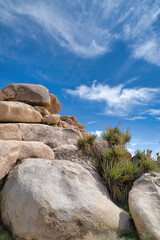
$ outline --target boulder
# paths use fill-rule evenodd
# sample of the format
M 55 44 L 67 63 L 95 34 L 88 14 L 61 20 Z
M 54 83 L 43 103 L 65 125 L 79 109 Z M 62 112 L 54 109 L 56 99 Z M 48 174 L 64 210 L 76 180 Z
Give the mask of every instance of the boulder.
M 43 121 L 43 123 L 50 125 L 58 125 L 58 124 L 60 120 L 60 115 L 56 114 L 50 114 L 52 115 L 48 115 L 44 116 Z
M 77 118 L 73 116 L 61 116 L 61 120 L 66 122 L 71 125 L 77 126 L 78 128 L 83 129 L 84 127 L 82 124 L 78 123 Z
M 58 145 L 69 144 L 76 144 L 76 143 L 79 138 L 79 134 L 78 136 L 77 132 L 72 129 L 62 129 L 58 127 L 55 127 L 42 124 L 26 124 L 20 123 L 16 125 L 20 126 L 19 127 L 22 135 L 22 139 L 25 141 L 39 141 L 43 142 L 49 146 L 50 146 L 56 142 Z
M 102 156 L 102 151 L 103 151 L 108 148 L 108 142 L 102 139 L 98 138 L 96 138 L 93 143 L 93 145 L 94 155 L 96 152 L 96 156 L 99 158 L 103 157 Z
M 61 109 L 61 105 L 57 98 L 57 97 L 52 94 L 48 94 L 50 95 L 50 103 L 48 107 L 47 108 L 48 111 L 52 114 L 57 114 Z
M 51 114 L 45 107 L 41 106 L 34 106 L 34 109 L 40 113 L 40 114 L 44 116 L 45 115 L 50 115 Z
M 12 84 L 3 88 L 1 91 L 3 94 L 4 100 L 9 101 L 17 101 L 27 103 L 31 105 L 33 105 L 48 106 L 50 103 L 50 98 L 49 94 L 48 89 L 41 85 L 31 84 Z
M 129 207 L 136 227 L 139 234 L 142 236 L 144 235 L 148 237 L 147 239 L 151 239 L 158 240 L 160 239 L 160 173 L 156 173 L 152 172 L 154 173 L 147 173 L 142 176 L 142 177 L 135 181 L 131 191 L 130 190 L 129 197 Z
M 27 104 L 20 102 L 4 101 L 0 101 L 0 122 L 28 122 L 37 123 L 41 122 L 42 118 L 42 115 L 38 112 L 31 106 Z
M 7 141 L 7 145 L 8 143 L 9 142 L 16 143 L 18 145 L 19 149 L 18 161 L 26 158 L 42 158 L 50 160 L 54 160 L 54 153 L 52 149 L 48 146 L 41 142 L 32 141 Z
M 4 101 L 5 100 L 5 96 L 2 92 L 1 90 L 0 93 L 0 101 Z
M 16 162 L 18 158 L 19 152 L 19 150 L 18 145 L 12 142 L 4 141 L 0 140 L 0 180 L 9 172 L 11 168 Z
M 3 140 L 17 140 L 21 141 L 22 139 L 21 132 L 18 126 L 16 125 L 18 124 L 12 123 L 0 123 L 0 139 Z
M 80 129 L 80 130 L 82 137 L 90 136 L 91 134 L 84 130 L 85 129 Z
M 127 213 L 115 205 L 111 200 L 106 189 L 98 179 L 98 175 L 94 175 L 78 164 L 63 160 L 57 160 L 53 161 L 41 159 L 27 159 L 22 161 L 22 163 L 16 166 L 9 176 L 1 193 L 1 214 L 4 225 L 8 227 L 12 232 L 13 236 L 19 239 L 28 240 L 34 239 L 39 240 L 56 240 L 79 239 L 89 232 L 93 233 L 106 232 L 107 230 L 120 231 L 128 231 L 130 228 L 130 218 Z
M 84 167 L 88 169 L 93 169 L 93 167 L 94 159 L 91 157 L 83 153 L 83 151 L 79 150 L 76 145 L 72 145 L 64 144 L 65 145 L 61 145 L 55 148 L 54 147 L 55 158 L 60 160 L 63 159 L 71 161 L 75 163 L 79 163 L 80 164 Z

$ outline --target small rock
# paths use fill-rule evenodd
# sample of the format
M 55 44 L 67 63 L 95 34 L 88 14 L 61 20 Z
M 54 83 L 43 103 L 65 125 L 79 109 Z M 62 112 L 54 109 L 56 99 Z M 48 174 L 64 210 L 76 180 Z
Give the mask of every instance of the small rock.
M 45 107 L 41 106 L 34 106 L 34 109 L 40 113 L 40 114 L 44 116 L 45 115 L 50 115 L 51 114 Z
M 50 114 L 52 115 L 48 115 L 44 116 L 43 121 L 44 124 L 53 125 L 58 125 L 58 124 L 60 120 L 60 115 L 56 114 Z

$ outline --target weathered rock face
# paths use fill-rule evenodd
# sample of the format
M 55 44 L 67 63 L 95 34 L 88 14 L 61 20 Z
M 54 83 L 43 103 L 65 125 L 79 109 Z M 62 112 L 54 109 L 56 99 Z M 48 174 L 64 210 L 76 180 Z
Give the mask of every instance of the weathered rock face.
M 74 130 L 70 129 L 64 129 L 56 127 L 48 126 L 49 125 L 35 124 L 26 124 L 20 123 L 16 125 L 20 126 L 19 127 L 22 135 L 22 139 L 25 141 L 40 141 L 50 146 L 53 144 L 51 143 L 55 143 L 55 139 L 58 145 L 69 144 L 75 144 L 79 138 L 79 135 Z
M 71 125 L 77 126 L 78 128 L 83 129 L 84 127 L 82 124 L 78 123 L 77 118 L 73 116 L 61 116 L 61 120 L 66 122 Z
M 38 112 L 31 106 L 27 104 L 19 102 L 15 102 L 9 101 L 10 102 L 4 101 L 0 101 L 0 122 L 28 122 L 37 123 L 41 122 L 42 118 L 42 115 Z
M 50 103 L 48 107 L 47 108 L 48 111 L 52 114 L 57 114 L 61 109 L 61 105 L 57 98 L 57 97 L 52 94 L 48 94 L 50 95 Z
M 9 142 L 10 142 L 18 145 L 19 151 L 18 160 L 21 160 L 27 158 L 41 158 L 50 160 L 54 160 L 55 157 L 54 154 L 53 150 L 48 146 L 41 142 L 32 141 L 7 141 L 6 145 Z
M 33 105 L 48 106 L 50 103 L 50 98 L 49 94 L 48 89 L 41 85 L 29 84 L 12 84 L 3 88 L 1 91 L 3 94 L 3 98 L 6 98 L 3 100 L 10 101 L 17 101 L 27 103 Z
M 99 233 L 108 230 L 113 230 L 120 231 L 129 229 L 129 217 L 126 213 L 111 202 L 105 187 L 88 171 L 78 164 L 68 161 L 58 160 L 52 161 L 41 159 L 26 159 L 20 164 L 10 173 L 7 181 L 1 193 L 1 213 L 4 224 L 10 229 L 12 229 L 13 236 L 26 240 L 34 239 L 41 240 L 49 240 L 54 238 L 54 240 L 77 239 L 89 232 Z
M 79 163 L 80 164 L 84 167 L 88 169 L 92 169 L 93 168 L 93 164 L 95 160 L 94 159 L 90 157 L 85 154 L 74 145 L 70 145 L 66 144 L 68 145 L 62 145 L 55 148 L 54 147 L 55 157 L 57 159 L 63 159 L 71 161 L 75 163 Z
M 19 152 L 18 145 L 14 143 L 10 142 L 5 143 L 7 142 L 5 141 L 0 141 L 0 180 L 8 173 L 11 168 L 16 162 L 18 158 Z
M 44 116 L 43 121 L 43 123 L 50 125 L 57 125 L 59 123 L 60 119 L 60 115 L 56 114 L 50 114 L 52 115 L 48 115 Z
M 5 124 L 0 123 L 0 139 L 3 140 L 20 140 L 21 142 L 22 138 L 21 133 L 19 127 L 18 128 L 17 124 L 11 123 L 12 124 L 8 123 L 3 123 Z
M 160 240 L 160 173 L 147 173 L 142 176 L 142 177 L 135 181 L 134 185 L 132 189 L 129 194 L 129 205 L 132 216 L 137 229 L 140 235 L 144 235 L 148 236 L 148 239 Z
M 40 113 L 40 114 L 44 116 L 45 115 L 50 115 L 51 114 L 45 107 L 41 106 L 34 106 L 34 109 Z

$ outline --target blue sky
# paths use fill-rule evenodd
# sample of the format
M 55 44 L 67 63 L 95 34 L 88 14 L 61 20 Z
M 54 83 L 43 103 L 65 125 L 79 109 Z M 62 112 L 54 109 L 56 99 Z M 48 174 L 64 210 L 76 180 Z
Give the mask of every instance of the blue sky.
M 77 117 L 80 123 L 84 124 L 87 131 L 99 133 L 104 130 L 108 124 L 113 127 L 120 122 L 123 130 L 129 127 L 132 135 L 132 141 L 128 147 L 132 153 L 136 149 L 153 149 L 155 153 L 160 151 L 160 147 L 159 143 L 160 139 L 160 0 L 128 0 L 53 0 L 13 0 L 0 0 L 0 88 L 12 83 L 25 83 L 42 84 L 48 88 L 50 92 L 57 96 L 62 106 L 61 115 L 72 115 Z

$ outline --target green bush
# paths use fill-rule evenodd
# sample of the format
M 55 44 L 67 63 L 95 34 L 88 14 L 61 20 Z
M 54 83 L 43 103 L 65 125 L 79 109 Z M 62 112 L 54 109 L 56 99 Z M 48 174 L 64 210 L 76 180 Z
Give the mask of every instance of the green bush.
M 96 139 L 96 135 L 88 135 L 88 136 L 78 139 L 77 144 L 76 144 L 78 148 L 78 149 L 83 150 L 84 150 L 86 145 L 88 144 L 89 145 L 93 145 L 94 140 Z
M 116 145 L 124 145 L 130 141 L 131 139 L 131 135 L 129 134 L 129 130 L 128 128 L 126 132 L 122 131 L 119 129 L 120 125 L 119 123 L 119 125 L 113 128 L 107 127 L 106 132 L 103 132 L 102 134 L 102 138 L 108 142 L 110 148 Z

